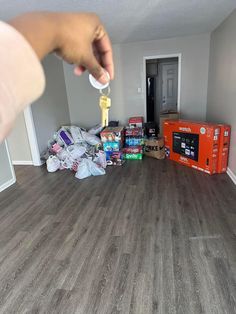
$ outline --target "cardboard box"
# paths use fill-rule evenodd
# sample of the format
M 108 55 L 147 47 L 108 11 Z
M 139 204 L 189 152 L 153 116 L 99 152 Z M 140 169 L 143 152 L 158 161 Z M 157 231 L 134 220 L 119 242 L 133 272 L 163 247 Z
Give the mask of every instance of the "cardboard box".
M 144 138 L 142 137 L 127 137 L 126 136 L 125 141 L 126 146 L 139 146 L 144 144 Z
M 103 142 L 123 142 L 124 140 L 124 127 L 120 126 L 122 127 L 106 127 L 100 134 L 102 143 Z
M 125 161 L 123 159 L 123 154 L 120 150 L 119 152 L 106 152 L 106 155 L 107 165 L 122 166 Z
M 104 142 L 103 145 L 103 150 L 106 152 L 112 152 L 116 151 L 116 152 L 120 150 L 121 148 L 121 142 Z
M 137 116 L 139 117 L 130 117 L 129 119 L 129 123 L 132 123 L 130 124 L 135 123 L 143 123 L 143 117 L 141 116 Z
M 166 120 L 164 123 L 164 134 L 166 157 L 179 163 L 210 174 L 217 173 L 218 169 L 219 142 L 221 129 L 219 125 L 215 124 L 200 122 L 196 122 L 181 120 Z
M 141 146 L 131 146 L 123 148 L 123 152 L 126 153 L 132 153 L 130 154 L 134 153 L 136 154 L 137 153 L 142 153 L 143 151 L 143 147 Z
M 143 154 L 141 153 L 136 153 L 138 154 L 132 153 L 126 153 L 125 155 L 124 153 L 124 158 L 130 160 L 142 160 L 143 156 Z
M 163 127 L 164 121 L 169 120 L 178 120 L 179 118 L 179 113 L 169 113 L 167 114 L 162 114 L 160 115 L 160 119 L 159 132 L 160 136 L 163 136 Z
M 145 123 L 145 133 L 148 138 L 153 138 L 151 137 L 156 138 L 158 135 L 158 128 L 155 122 L 149 122 Z
M 129 128 L 129 127 L 125 129 L 125 136 L 139 136 L 143 137 L 144 135 L 144 129 L 142 128 Z
M 229 154 L 230 138 L 231 128 L 229 125 L 219 124 L 220 130 L 219 149 L 219 153 L 217 169 L 217 173 L 223 173 L 227 171 L 228 161 Z
M 129 121 L 128 122 L 130 127 L 142 127 L 143 125 L 143 117 L 141 116 L 137 117 L 133 117 L 129 118 Z
M 165 151 L 164 138 L 160 138 L 156 139 L 149 139 L 145 140 L 144 147 L 144 154 L 147 156 L 152 157 L 158 159 L 164 159 L 165 157 Z

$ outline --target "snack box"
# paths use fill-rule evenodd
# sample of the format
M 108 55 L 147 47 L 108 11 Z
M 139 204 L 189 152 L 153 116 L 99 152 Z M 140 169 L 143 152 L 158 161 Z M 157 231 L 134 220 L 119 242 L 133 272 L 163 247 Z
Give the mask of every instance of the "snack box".
M 103 145 L 103 150 L 106 152 L 112 151 L 111 152 L 115 151 L 119 151 L 121 147 L 121 142 L 104 142 Z
M 124 127 L 107 127 L 100 133 L 101 139 L 101 140 L 103 143 L 108 142 L 123 142 L 124 138 Z
M 143 147 L 141 146 L 131 146 L 123 148 L 123 152 L 125 153 L 132 154 L 142 153 L 143 151 Z
M 144 138 L 142 137 L 127 137 L 126 136 L 125 141 L 126 146 L 137 146 L 144 145 Z
M 118 152 L 106 152 L 106 159 L 108 163 L 106 164 L 111 165 L 116 165 L 121 166 L 123 163 L 124 156 L 122 152 L 120 151 Z
M 143 156 L 143 154 L 141 153 L 126 153 L 125 155 L 124 153 L 124 158 L 128 160 L 142 160 Z
M 143 137 L 144 135 L 144 129 L 139 127 L 131 128 L 129 127 L 125 129 L 125 135 L 128 136 L 134 136 L 139 137 L 139 136 Z

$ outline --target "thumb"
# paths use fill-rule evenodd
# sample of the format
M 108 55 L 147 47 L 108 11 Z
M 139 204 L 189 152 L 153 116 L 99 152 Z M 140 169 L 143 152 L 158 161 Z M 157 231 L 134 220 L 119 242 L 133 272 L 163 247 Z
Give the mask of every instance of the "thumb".
M 104 69 L 99 63 L 93 53 L 91 52 L 86 58 L 83 63 L 83 65 L 89 72 L 89 73 L 93 75 L 95 79 L 99 81 L 100 83 L 104 84 L 108 83 L 110 79 L 108 74 Z

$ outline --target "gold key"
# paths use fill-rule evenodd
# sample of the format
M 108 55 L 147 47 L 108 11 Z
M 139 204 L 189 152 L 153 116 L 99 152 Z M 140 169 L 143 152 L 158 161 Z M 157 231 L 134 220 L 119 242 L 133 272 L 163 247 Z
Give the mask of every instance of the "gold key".
M 107 95 L 104 94 L 102 90 L 100 90 L 100 92 L 102 95 L 99 100 L 99 105 L 101 109 L 101 123 L 103 127 L 108 126 L 109 117 L 108 116 L 109 109 L 111 106 L 111 100 L 108 96 L 110 92 L 110 88 L 108 86 L 108 91 Z

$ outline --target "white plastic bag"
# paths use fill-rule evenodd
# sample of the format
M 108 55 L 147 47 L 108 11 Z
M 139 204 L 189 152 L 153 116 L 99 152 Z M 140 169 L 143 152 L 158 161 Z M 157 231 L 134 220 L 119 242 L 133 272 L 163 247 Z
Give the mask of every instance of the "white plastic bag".
M 101 150 L 99 150 L 97 154 L 96 152 L 96 155 L 93 161 L 97 164 L 101 166 L 101 167 L 105 169 L 107 165 L 106 156 L 105 152 Z
M 72 145 L 67 147 L 67 151 L 71 157 L 72 159 L 76 160 L 78 159 L 85 154 L 86 150 L 86 148 L 85 147 L 78 144 L 74 144 L 76 145 Z
M 57 153 L 57 157 L 60 158 L 58 159 L 62 161 L 70 157 L 70 155 L 66 149 L 64 148 L 59 152 Z
M 79 163 L 77 171 L 75 175 L 75 177 L 79 179 L 83 179 L 88 177 L 92 175 L 91 174 L 87 161 L 89 160 L 86 159 L 84 159 Z
M 64 159 L 61 163 L 61 169 L 69 169 L 71 170 L 73 168 L 74 160 L 70 157 L 68 157 Z
M 83 138 L 87 143 L 93 146 L 100 144 L 101 142 L 100 138 L 95 135 L 93 135 L 85 131 L 81 131 Z
M 81 132 L 81 128 L 80 128 L 76 126 L 70 126 L 70 132 L 73 139 L 75 143 L 81 143 L 85 141 L 83 137 Z
M 100 124 L 98 124 L 96 125 L 90 129 L 89 128 L 88 133 L 92 134 L 93 135 L 99 134 L 103 129 L 104 127 Z
M 50 172 L 56 172 L 60 167 L 60 161 L 57 156 L 50 155 L 46 162 L 47 167 L 47 171 Z
M 105 174 L 105 170 L 102 167 L 90 160 L 87 160 L 88 166 L 89 169 L 91 174 L 94 176 L 104 175 Z

